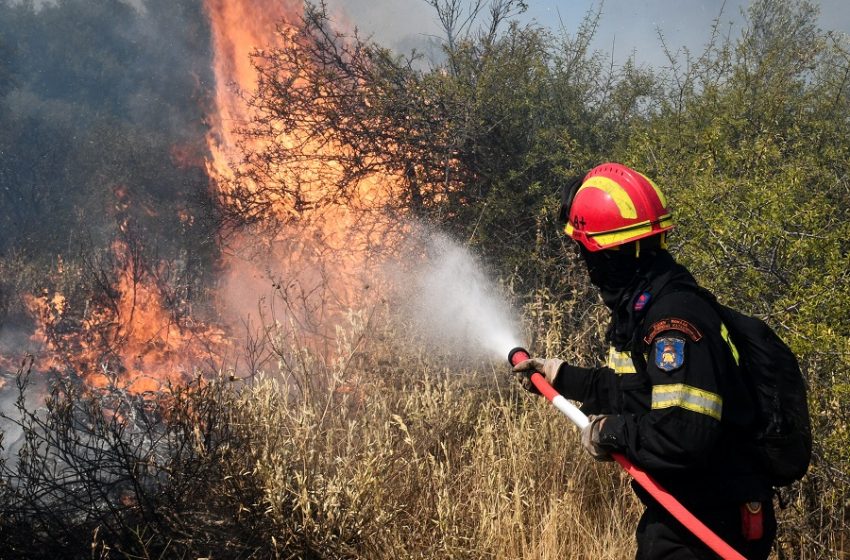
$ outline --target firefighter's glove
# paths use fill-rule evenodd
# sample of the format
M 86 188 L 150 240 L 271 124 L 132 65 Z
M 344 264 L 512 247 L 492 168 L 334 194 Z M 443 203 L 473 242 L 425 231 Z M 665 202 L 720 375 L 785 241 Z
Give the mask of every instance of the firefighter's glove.
M 512 371 L 515 377 L 526 390 L 539 395 L 539 392 L 531 381 L 530 377 L 534 372 L 538 372 L 542 374 L 550 384 L 554 384 L 556 377 L 561 366 L 564 362 L 558 359 L 550 359 L 532 358 L 519 363 L 513 367 Z
M 583 446 L 594 459 L 598 461 L 611 461 L 612 459 L 608 450 L 600 447 L 599 443 L 601 430 L 607 418 L 607 415 L 591 415 L 588 417 L 589 423 L 581 432 L 581 442 Z

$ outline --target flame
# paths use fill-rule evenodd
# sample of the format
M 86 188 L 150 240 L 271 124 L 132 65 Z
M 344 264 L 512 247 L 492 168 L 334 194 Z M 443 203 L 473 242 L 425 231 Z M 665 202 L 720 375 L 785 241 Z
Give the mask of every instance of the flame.
M 198 365 L 222 366 L 216 358 L 234 344 L 223 328 L 194 321 L 189 310 L 166 298 L 158 282 L 158 267 L 145 268 L 128 242 L 120 240 L 112 244 L 115 265 L 110 274 L 114 279 L 101 296 L 81 304 L 81 298 L 52 288 L 24 299 L 37 324 L 31 339 L 44 349 L 36 364 L 37 370 L 72 371 L 91 387 L 116 387 L 138 394 L 159 394 L 167 383 L 183 383 L 194 377 Z M 221 267 L 227 271 L 222 290 L 232 306 L 256 309 L 260 297 L 285 300 L 287 319 L 315 324 L 321 339 L 332 342 L 337 321 L 348 309 L 368 302 L 374 294 L 368 249 L 387 243 L 387 238 L 398 231 L 376 218 L 378 209 L 397 194 L 402 178 L 378 171 L 360 181 L 346 203 L 332 203 L 306 212 L 285 195 L 268 195 L 274 214 L 281 218 L 298 217 L 295 225 L 263 240 L 245 236 L 232 241 Z M 228 191 L 238 176 L 251 189 L 237 171 L 246 163 L 242 149 L 259 152 L 272 141 L 284 146 L 297 145 L 316 156 L 291 167 L 278 169 L 274 179 L 282 183 L 306 185 L 301 203 L 309 208 L 328 194 L 343 172 L 336 156 L 342 148 L 331 143 L 305 146 L 297 130 L 271 140 L 240 135 L 238 130 L 249 125 L 252 116 L 243 96 L 258 91 L 258 77 L 250 57 L 257 49 L 278 47 L 292 40 L 304 8 L 302 0 L 205 0 L 213 41 L 213 58 L 216 92 L 207 120 L 208 125 L 206 169 L 222 202 L 237 204 Z M 131 234 L 131 211 L 137 204 L 127 186 L 113 186 L 115 201 L 112 208 L 122 240 Z M 183 166 L 197 166 L 199 155 L 193 143 L 175 146 L 171 154 L 172 163 Z M 188 210 L 175 209 L 180 222 L 190 225 L 194 218 Z M 141 210 L 149 216 L 156 215 L 153 209 L 142 205 Z M 58 261 L 56 276 L 61 276 L 63 263 Z M 262 247 L 266 256 L 259 258 L 257 248 Z M 271 316 L 275 324 L 282 318 Z
M 31 339 L 46 349 L 39 357 L 35 368 L 42 371 L 71 369 L 91 387 L 115 386 L 135 394 L 158 393 L 169 383 L 180 384 L 193 377 L 195 368 L 210 361 L 226 345 L 225 332 L 220 328 L 197 323 L 178 313 L 169 311 L 152 275 L 143 269 L 124 242 L 115 241 L 112 248 L 116 261 L 117 280 L 105 298 L 89 302 L 81 316 L 74 311 L 63 293 L 45 290 L 40 296 L 25 296 L 28 308 L 39 324 Z
M 232 177 L 230 161 L 237 156 L 235 128 L 250 121 L 248 111 L 239 92 L 252 92 L 256 87 L 256 76 L 250 56 L 254 49 L 274 43 L 276 34 L 275 22 L 297 22 L 303 13 L 303 2 L 296 0 L 206 0 L 205 4 L 210 21 L 213 41 L 213 67 L 216 84 L 214 111 L 208 115 L 210 130 L 208 141 L 211 157 L 208 168 L 212 177 Z
M 242 286 L 243 296 L 237 297 L 242 307 L 249 295 L 257 296 L 257 283 L 246 280 L 278 271 L 286 286 L 300 285 L 300 293 L 322 294 L 314 297 L 327 298 L 330 293 L 334 301 L 306 302 L 304 308 L 326 308 L 329 303 L 341 310 L 361 304 L 371 297 L 369 276 L 375 247 L 385 246 L 396 231 L 379 218 L 381 206 L 395 196 L 401 184 L 401 177 L 378 171 L 360 181 L 346 202 L 316 204 L 326 199 L 343 172 L 337 158 L 342 148 L 332 142 L 310 144 L 298 130 L 278 133 L 274 139 L 239 134 L 237 129 L 249 127 L 253 116 L 243 96 L 258 91 L 258 77 L 250 55 L 286 46 L 296 46 L 294 37 L 304 12 L 303 2 L 272 0 L 206 0 L 214 47 L 214 70 L 217 86 L 214 111 L 208 118 L 212 128 L 208 140 L 211 156 L 207 168 L 222 201 L 238 208 L 239 201 L 229 195 L 236 176 L 242 188 L 257 189 L 239 168 L 249 165 L 240 149 L 258 154 L 272 142 L 285 148 L 296 147 L 307 156 L 275 170 L 272 180 L 282 185 L 300 185 L 299 200 L 278 191 L 256 192 L 271 208 L 271 214 L 284 221 L 294 221 L 296 225 L 281 232 L 273 239 L 238 238 L 231 247 L 234 253 L 225 264 L 231 274 L 228 283 Z M 261 242 L 267 248 L 272 262 L 260 260 L 249 254 Z M 275 297 L 281 297 L 280 282 L 274 282 Z M 334 320 L 326 316 L 328 332 L 332 332 Z

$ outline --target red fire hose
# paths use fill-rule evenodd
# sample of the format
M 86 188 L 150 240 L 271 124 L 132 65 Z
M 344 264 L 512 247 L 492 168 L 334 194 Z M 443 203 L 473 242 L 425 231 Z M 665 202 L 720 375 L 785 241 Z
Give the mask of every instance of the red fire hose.
M 671 514 L 712 550 L 726 560 L 746 560 L 744 556 L 737 552 L 691 513 L 672 495 L 664 489 L 647 473 L 635 465 L 621 453 L 611 453 L 612 458 L 638 482 L 649 494 Z M 574 405 L 556 391 L 539 372 L 534 372 L 530 378 L 535 387 L 560 411 L 564 414 L 579 428 L 583 429 L 589 422 L 586 416 Z M 512 366 L 531 358 L 529 354 L 524 348 L 514 348 L 509 354 L 508 359 Z

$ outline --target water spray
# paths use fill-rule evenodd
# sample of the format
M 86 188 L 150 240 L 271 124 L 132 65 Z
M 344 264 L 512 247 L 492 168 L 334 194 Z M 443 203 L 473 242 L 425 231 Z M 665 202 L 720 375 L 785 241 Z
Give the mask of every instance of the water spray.
M 621 453 L 611 453 L 611 457 L 625 470 L 661 505 L 705 544 L 725 560 L 747 560 L 735 550 L 685 508 L 679 501 L 643 470 L 636 466 Z M 580 429 L 584 429 L 589 423 L 587 416 L 552 387 L 541 373 L 533 372 L 529 378 L 539 392 Z M 508 354 L 508 361 L 513 367 L 531 357 L 525 348 L 515 347 Z

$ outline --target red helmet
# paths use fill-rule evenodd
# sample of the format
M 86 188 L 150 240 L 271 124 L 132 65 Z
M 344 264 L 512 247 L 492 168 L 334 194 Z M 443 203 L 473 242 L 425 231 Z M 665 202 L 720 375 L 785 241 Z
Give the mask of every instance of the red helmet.
M 639 172 L 617 163 L 604 163 L 589 171 L 569 203 L 568 218 L 565 230 L 566 234 L 583 245 L 588 251 L 597 251 L 614 247 L 668 231 L 673 227 L 672 215 L 667 206 L 666 198 L 654 182 Z

